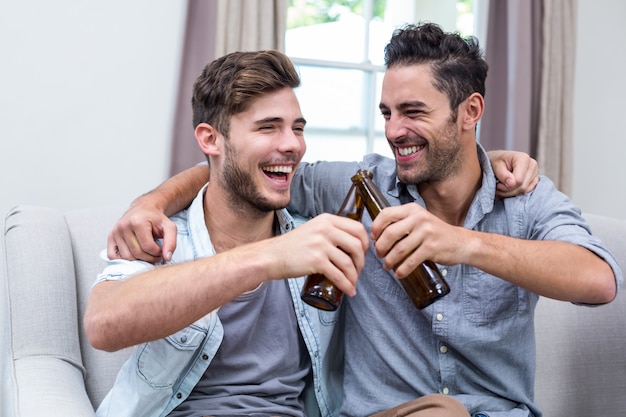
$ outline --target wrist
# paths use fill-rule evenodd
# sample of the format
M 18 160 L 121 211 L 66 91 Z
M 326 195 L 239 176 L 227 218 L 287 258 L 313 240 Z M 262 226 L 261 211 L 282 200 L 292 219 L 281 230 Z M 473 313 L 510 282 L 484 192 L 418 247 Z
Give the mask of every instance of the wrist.
M 167 200 L 160 197 L 158 191 L 155 190 L 143 195 L 142 195 L 137 198 L 130 204 L 129 211 L 133 210 L 134 211 L 140 210 L 146 212 L 153 212 L 163 213 L 164 215 L 169 216 L 167 206 Z

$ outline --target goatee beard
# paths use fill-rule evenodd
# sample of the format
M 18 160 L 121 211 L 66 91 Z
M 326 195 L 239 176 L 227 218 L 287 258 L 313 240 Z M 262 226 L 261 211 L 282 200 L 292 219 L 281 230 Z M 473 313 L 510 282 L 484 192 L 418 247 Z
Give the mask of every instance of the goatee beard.
M 257 214 L 261 216 L 269 212 L 285 208 L 286 204 L 279 204 L 271 202 L 260 193 L 254 182 L 253 176 L 247 171 L 240 168 L 234 156 L 234 152 L 227 146 L 225 155 L 224 168 L 222 174 L 218 179 L 219 183 L 227 192 L 230 208 L 238 212 L 249 216 Z
M 396 163 L 397 176 L 400 181 L 406 184 L 433 183 L 444 181 L 452 177 L 458 170 L 460 165 L 461 151 L 461 146 L 455 123 L 449 119 L 444 128 L 435 136 L 436 140 L 429 142 L 425 159 L 419 163 L 414 163 L 409 166 L 404 166 Z

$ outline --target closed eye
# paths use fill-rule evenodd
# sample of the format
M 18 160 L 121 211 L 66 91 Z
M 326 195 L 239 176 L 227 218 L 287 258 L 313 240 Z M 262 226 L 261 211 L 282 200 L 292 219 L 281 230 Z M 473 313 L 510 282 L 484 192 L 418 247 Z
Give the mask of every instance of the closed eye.
M 416 117 L 425 113 L 423 110 L 413 109 L 409 110 L 406 110 L 405 113 L 408 117 Z

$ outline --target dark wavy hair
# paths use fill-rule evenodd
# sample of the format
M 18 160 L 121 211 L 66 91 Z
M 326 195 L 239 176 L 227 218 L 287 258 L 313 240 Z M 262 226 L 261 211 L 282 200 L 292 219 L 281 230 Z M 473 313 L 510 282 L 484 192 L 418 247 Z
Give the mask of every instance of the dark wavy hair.
M 194 83 L 192 100 L 193 120 L 194 129 L 201 123 L 209 123 L 227 138 L 229 136 L 230 118 L 235 115 L 247 110 L 255 98 L 286 87 L 295 88 L 300 85 L 300 77 L 290 59 L 281 52 L 273 50 L 251 52 L 236 52 L 228 54 L 213 61 L 205 67 Z
M 476 91 L 485 97 L 485 82 L 488 69 L 488 65 L 484 59 L 476 37 L 463 37 L 457 33 L 446 33 L 438 25 L 431 23 L 422 23 L 418 25 L 409 24 L 395 30 L 389 42 L 385 48 L 385 64 L 387 68 L 420 64 L 430 65 L 433 75 L 435 88 L 448 96 L 451 109 L 456 112 L 460 103 Z

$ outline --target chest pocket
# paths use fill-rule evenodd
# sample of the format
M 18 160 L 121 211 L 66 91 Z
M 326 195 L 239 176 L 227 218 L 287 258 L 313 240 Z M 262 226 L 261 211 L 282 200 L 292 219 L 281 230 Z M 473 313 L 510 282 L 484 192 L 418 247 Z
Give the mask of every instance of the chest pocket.
M 191 325 L 174 334 L 162 339 L 147 343 L 139 347 L 137 362 L 138 371 L 144 381 L 154 388 L 161 389 L 173 386 L 181 375 L 185 375 L 187 370 L 193 363 L 196 356 L 200 354 L 200 350 L 207 335 L 207 331 L 197 326 Z
M 485 324 L 511 317 L 517 314 L 519 310 L 520 296 L 520 288 L 511 284 L 506 281 L 488 274 L 478 269 L 462 264 L 460 277 L 462 277 L 463 307 L 464 314 L 469 321 L 481 324 Z

